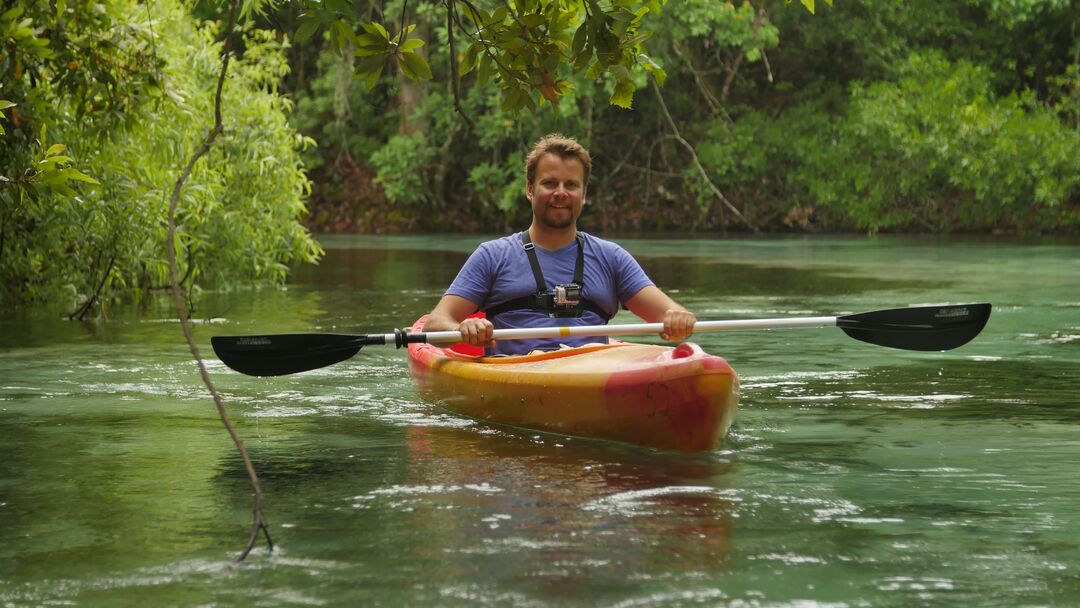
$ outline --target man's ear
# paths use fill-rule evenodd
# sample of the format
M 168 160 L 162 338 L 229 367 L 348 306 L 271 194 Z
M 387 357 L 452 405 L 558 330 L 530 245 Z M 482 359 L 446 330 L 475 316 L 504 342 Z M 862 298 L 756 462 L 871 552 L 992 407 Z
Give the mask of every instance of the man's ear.
M 525 192 L 526 194 L 526 198 L 531 201 L 533 196 L 532 189 L 532 185 L 531 183 L 527 183 Z

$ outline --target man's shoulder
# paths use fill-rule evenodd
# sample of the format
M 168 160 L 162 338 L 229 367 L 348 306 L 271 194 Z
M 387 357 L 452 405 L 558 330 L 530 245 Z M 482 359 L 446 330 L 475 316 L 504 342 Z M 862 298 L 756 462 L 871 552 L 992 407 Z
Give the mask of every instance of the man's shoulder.
M 477 247 L 474 253 L 474 257 L 478 257 L 486 258 L 489 262 L 493 263 L 498 260 L 504 260 L 516 250 L 521 249 L 521 242 L 518 234 L 510 235 L 481 242 Z
M 587 244 L 592 246 L 598 251 L 606 255 L 625 253 L 625 249 L 616 242 L 598 237 L 594 235 L 581 231 L 578 232 L 584 237 Z
M 521 242 L 519 233 L 515 233 L 513 234 L 493 239 L 482 242 L 478 247 L 489 250 L 502 250 L 521 246 Z

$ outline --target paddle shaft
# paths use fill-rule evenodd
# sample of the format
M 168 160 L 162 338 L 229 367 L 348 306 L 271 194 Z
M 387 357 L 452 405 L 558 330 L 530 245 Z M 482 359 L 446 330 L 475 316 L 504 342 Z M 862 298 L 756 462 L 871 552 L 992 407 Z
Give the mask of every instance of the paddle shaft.
M 502 329 L 493 331 L 493 339 L 498 340 L 541 339 L 553 339 L 571 337 L 617 336 L 659 334 L 663 329 L 663 323 L 621 324 L 536 328 Z M 698 321 L 693 328 L 694 333 L 718 332 L 732 330 L 777 329 L 833 326 L 837 325 L 837 317 L 833 316 L 818 317 L 708 321 Z M 462 337 L 458 331 L 436 331 L 408 335 L 404 341 L 409 343 L 422 342 L 438 345 L 453 344 L 461 341 Z M 384 337 L 385 344 L 395 344 L 397 335 L 387 333 Z
M 776 329 L 810 327 L 838 327 L 852 338 L 876 345 L 915 351 L 944 351 L 962 346 L 979 334 L 990 316 L 991 304 L 983 303 L 945 306 L 926 306 L 891 309 L 850 315 L 794 318 L 700 321 L 694 325 L 694 333 L 758 329 Z M 346 334 L 285 334 L 254 336 L 217 336 L 212 338 L 213 349 L 227 366 L 245 374 L 263 376 L 290 374 L 326 366 L 350 358 L 366 345 L 394 345 L 398 347 L 415 343 L 449 345 L 462 341 L 460 331 L 411 332 L 400 328 L 393 333 L 360 335 Z M 537 339 L 554 339 L 579 337 L 660 334 L 664 328 L 662 323 L 506 329 L 494 330 L 494 340 Z

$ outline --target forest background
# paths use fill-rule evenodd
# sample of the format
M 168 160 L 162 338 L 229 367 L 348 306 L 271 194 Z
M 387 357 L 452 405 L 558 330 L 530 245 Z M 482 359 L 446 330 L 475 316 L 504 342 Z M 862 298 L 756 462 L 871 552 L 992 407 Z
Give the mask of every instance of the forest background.
M 184 188 L 177 214 L 176 251 L 185 288 L 283 282 L 292 264 L 317 261 L 322 252 L 310 232 L 506 232 L 527 225 L 522 166 L 525 151 L 541 134 L 556 131 L 579 138 L 595 156 L 584 225 L 594 233 L 687 232 L 706 234 L 801 232 L 897 232 L 1076 235 L 1080 225 L 1080 5 L 1070 0 L 838 0 L 832 5 L 761 0 L 736 3 L 711 0 L 458 2 L 337 0 L 243 1 L 237 30 L 224 33 L 233 57 L 222 92 L 223 133 Z M 213 122 L 223 25 L 232 2 L 167 0 L 16 0 L 0 11 L 0 305 L 61 300 L 73 316 L 84 316 L 116 294 L 149 293 L 167 286 L 166 235 L 169 190 Z

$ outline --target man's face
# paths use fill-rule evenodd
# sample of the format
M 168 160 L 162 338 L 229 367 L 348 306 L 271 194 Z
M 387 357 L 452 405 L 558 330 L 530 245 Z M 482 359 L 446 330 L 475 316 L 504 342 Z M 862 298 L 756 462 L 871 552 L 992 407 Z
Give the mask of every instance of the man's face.
M 538 162 L 534 182 L 527 184 L 527 194 L 532 206 L 534 218 L 548 228 L 561 229 L 575 226 L 577 219 L 580 215 L 585 197 L 584 168 L 579 160 L 575 158 L 564 159 L 554 154 L 545 154 Z

